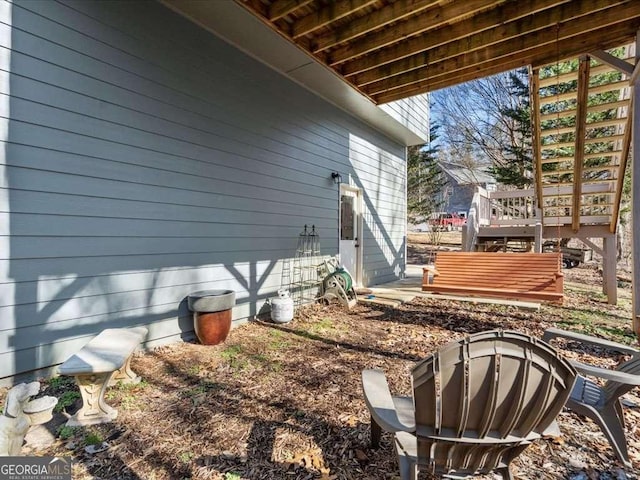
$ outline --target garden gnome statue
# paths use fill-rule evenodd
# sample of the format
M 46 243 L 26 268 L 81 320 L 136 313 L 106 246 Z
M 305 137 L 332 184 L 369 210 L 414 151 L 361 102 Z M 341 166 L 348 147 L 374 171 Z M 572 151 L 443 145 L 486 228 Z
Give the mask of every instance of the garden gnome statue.
M 23 383 L 15 386 L 7 392 L 6 402 L 2 416 L 0 418 L 0 456 L 14 456 L 19 455 L 23 444 L 24 438 L 31 424 L 29 417 L 25 412 L 25 408 L 28 406 L 30 397 L 35 395 L 39 392 L 40 386 L 39 382 L 34 382 L 27 384 Z

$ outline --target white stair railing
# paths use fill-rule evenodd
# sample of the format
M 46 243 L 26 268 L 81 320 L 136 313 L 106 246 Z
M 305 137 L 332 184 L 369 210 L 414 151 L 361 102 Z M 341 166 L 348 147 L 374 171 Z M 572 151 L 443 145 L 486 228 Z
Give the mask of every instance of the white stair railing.
M 479 186 L 476 186 L 469 210 L 465 227 L 463 228 L 462 243 L 462 249 L 465 251 L 473 251 L 475 247 L 480 226 L 489 225 L 490 215 L 490 199 L 487 191 Z
M 493 192 L 489 193 L 491 209 L 489 223 L 491 225 L 534 225 L 540 222 L 539 212 L 536 207 L 535 194 L 534 189 L 522 189 L 524 190 L 502 191 Z
M 541 211 L 537 209 L 534 189 L 489 192 L 481 187 L 476 186 L 470 207 L 465 228 L 463 230 L 462 247 L 464 251 L 474 251 L 479 233 L 480 227 L 501 226 L 538 226 L 536 230 L 541 230 Z

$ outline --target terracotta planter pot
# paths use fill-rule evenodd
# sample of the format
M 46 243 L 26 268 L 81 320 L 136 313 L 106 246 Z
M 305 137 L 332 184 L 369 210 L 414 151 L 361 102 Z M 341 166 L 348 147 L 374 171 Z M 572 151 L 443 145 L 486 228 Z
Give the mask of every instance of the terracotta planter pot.
M 231 327 L 232 315 L 231 309 L 215 312 L 198 312 L 194 313 L 194 322 L 195 332 L 200 342 L 205 345 L 216 345 L 222 342 L 226 339 Z
M 205 290 L 192 293 L 188 297 L 188 305 L 190 310 L 194 312 L 194 330 L 200 342 L 205 345 L 217 345 L 225 340 L 231 328 L 232 314 L 232 308 L 235 304 L 235 292 L 230 290 Z

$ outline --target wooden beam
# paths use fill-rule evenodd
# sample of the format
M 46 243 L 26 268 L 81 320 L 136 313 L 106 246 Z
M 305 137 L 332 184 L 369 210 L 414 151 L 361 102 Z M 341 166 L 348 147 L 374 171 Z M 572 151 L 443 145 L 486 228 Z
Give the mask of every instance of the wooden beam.
M 347 63 L 341 68 L 341 72 L 346 76 L 358 74 L 391 63 L 389 70 L 404 70 L 401 60 L 405 60 L 408 66 L 414 65 L 425 60 L 425 52 L 456 42 L 465 43 L 470 50 L 483 47 L 470 43 L 471 39 L 482 33 L 491 38 L 493 43 L 504 40 L 507 36 L 515 34 L 518 27 L 512 25 L 517 22 L 528 31 L 532 29 L 522 26 L 532 23 L 526 16 L 536 14 L 533 18 L 538 19 L 537 15 L 543 15 L 542 22 L 547 25 L 544 21 L 544 16 L 547 12 L 539 12 L 544 8 L 559 4 L 557 0 L 545 0 L 545 2 L 530 2 L 526 4 L 510 2 L 496 9 L 434 31 L 429 31 L 417 37 L 410 38 L 401 43 L 395 43 L 366 56 Z M 438 53 L 429 53 L 429 57 L 433 60 L 440 59 Z M 412 60 L 413 55 L 418 57 Z M 506 25 L 511 25 L 510 29 Z
M 608 235 L 608 229 L 606 225 L 584 225 L 577 234 L 571 231 L 571 228 L 566 226 L 548 226 L 544 227 L 544 236 L 547 238 L 554 238 L 558 235 L 562 238 L 578 238 L 585 242 L 586 239 L 603 237 Z
M 552 135 L 561 135 L 573 132 L 576 130 L 575 124 L 574 126 L 564 127 L 559 128 L 557 127 L 550 127 L 543 129 L 541 128 L 540 134 L 544 137 L 548 137 Z
M 390 45 L 397 44 L 399 39 L 403 39 L 402 43 L 406 43 L 410 37 L 423 33 L 433 31 L 445 25 L 450 25 L 445 30 L 449 31 L 459 19 L 495 5 L 496 1 L 486 0 L 466 0 L 462 2 L 452 2 L 427 11 L 417 16 L 385 30 L 371 34 L 359 41 L 338 48 L 329 55 L 328 62 L 332 67 L 357 57 Z M 442 39 L 442 31 L 437 36 Z M 495 19 L 491 26 L 497 25 Z
M 590 172 L 598 172 L 611 171 L 618 170 L 619 165 L 604 165 L 600 166 L 583 167 L 583 173 Z M 575 169 L 572 165 L 571 168 L 565 168 L 552 171 L 547 171 L 543 172 L 543 176 L 547 177 L 568 174 L 570 173 L 573 174 Z
M 592 122 L 587 122 L 584 127 L 588 130 L 598 128 L 605 128 L 609 127 L 622 125 L 626 125 L 627 121 L 627 117 L 620 117 L 611 120 L 607 120 Z M 605 136 L 601 138 L 607 138 Z M 588 111 L 588 108 L 585 109 Z
M 267 18 L 273 22 L 282 18 L 292 13 L 299 8 L 301 8 L 310 4 L 315 0 L 276 0 L 268 7 Z
M 446 61 L 432 66 L 429 74 L 423 73 L 425 77 L 417 82 L 399 87 L 388 88 L 382 93 L 370 94 L 370 88 L 366 86 L 361 89 L 363 93 L 367 94 L 378 103 L 385 103 L 427 92 L 431 92 L 458 84 L 529 65 L 536 66 L 544 63 L 536 61 L 543 58 L 545 64 L 548 59 L 550 48 L 545 46 L 518 54 L 476 63 L 471 59 L 459 58 Z M 605 37 L 612 40 L 610 45 L 619 45 L 629 40 L 629 30 L 633 30 L 636 26 L 632 26 L 623 31 L 608 32 L 605 30 L 598 34 L 598 39 L 606 43 Z M 585 50 L 576 45 L 569 46 L 571 53 L 562 56 L 563 59 L 568 59 L 581 54 Z M 594 37 L 590 33 L 587 37 Z
M 630 85 L 634 85 L 637 83 L 638 79 L 640 76 L 640 61 L 638 61 L 635 66 L 632 74 L 630 78 Z
M 552 185 L 544 185 L 543 190 L 544 196 L 548 198 L 552 198 L 558 195 L 572 195 L 573 191 L 573 184 L 567 183 L 568 184 Z M 582 193 L 591 195 L 598 194 L 609 194 L 614 192 L 614 188 L 607 182 L 601 182 L 601 185 L 593 185 L 585 186 Z
M 585 154 L 583 159 L 587 160 L 596 158 L 617 157 L 622 153 L 622 150 L 613 150 L 609 151 L 596 153 Z
M 558 58 L 562 60 L 572 58 L 583 53 L 587 49 L 594 49 L 593 42 L 599 42 L 599 48 L 612 48 L 627 42 L 632 38 L 640 22 L 625 22 L 573 37 L 566 42 L 561 42 L 559 50 L 545 45 L 525 51 L 506 54 L 498 58 L 485 58 L 483 61 L 477 51 L 467 57 L 463 56 L 441 62 L 429 67 L 429 72 L 422 72 L 423 76 L 420 80 L 414 83 L 394 88 L 389 88 L 378 94 L 369 94 L 373 100 L 379 104 L 393 101 L 415 95 L 448 87 L 469 81 L 529 65 L 536 67 L 556 62 Z M 362 93 L 368 93 L 366 86 Z
M 379 0 L 342 0 L 338 2 L 331 2 L 325 7 L 306 16 L 301 18 L 292 25 L 291 32 L 291 37 L 296 39 L 328 25 L 355 12 L 368 6 L 374 5 Z
M 612 193 L 597 193 L 595 194 L 583 194 L 586 199 L 590 202 L 589 206 L 593 208 L 597 208 L 603 206 L 613 206 L 612 198 Z
M 607 296 L 608 304 L 613 305 L 617 305 L 617 255 L 616 240 L 615 235 L 610 235 L 603 237 L 603 248 L 604 252 L 603 259 L 603 293 Z
M 607 166 L 591 167 L 583 167 L 583 172 L 587 172 L 608 171 L 617 170 L 619 165 L 605 165 Z M 561 175 L 572 173 L 574 173 L 574 167 L 569 169 L 561 169 L 547 172 L 543 172 L 543 176 L 546 177 Z
M 581 240 L 597 254 L 601 256 L 604 256 L 604 252 L 602 248 L 593 242 L 590 238 Z
M 609 182 L 607 183 L 615 184 L 617 180 L 616 178 L 605 179 L 601 178 L 596 178 L 592 179 L 583 179 L 582 181 L 582 185 L 583 187 L 590 184 L 598 184 L 598 185 L 604 182 Z M 608 226 L 610 222 L 610 217 L 606 222 L 608 228 Z M 611 188 L 615 188 L 614 186 Z
M 620 80 L 589 87 L 589 94 L 595 94 L 628 88 L 628 80 Z M 558 98 L 562 100 L 569 99 L 576 96 L 577 89 L 569 91 L 564 94 L 560 95 L 553 93 L 548 94 L 540 97 L 542 105 L 553 104 Z
M 416 15 L 420 13 L 424 10 L 437 4 L 439 0 L 419 0 L 413 1 L 405 0 L 401 0 L 375 11 L 370 14 L 354 20 L 345 27 L 341 28 L 336 31 L 331 31 L 323 34 L 314 39 L 312 50 L 313 53 L 318 53 L 341 43 L 349 41 L 392 23 L 403 20 L 407 17 Z
M 430 52 L 426 53 L 430 63 L 419 65 L 411 71 L 395 75 L 387 79 L 389 71 L 382 67 L 378 75 L 384 79 L 369 84 L 363 89 L 368 95 L 373 95 L 419 82 L 428 76 L 434 67 L 453 63 L 467 66 L 492 61 L 499 63 L 508 61 L 508 57 L 518 57 L 528 50 L 536 50 L 546 45 L 548 53 L 559 50 L 554 47 L 557 40 L 562 47 L 568 44 L 584 53 L 585 44 L 576 43 L 575 37 L 584 38 L 590 31 L 592 37 L 596 37 L 595 33 L 607 27 L 611 30 L 623 29 L 634 30 L 640 25 L 640 2 L 634 2 L 611 9 L 603 10 L 585 17 L 568 21 L 561 25 L 546 28 L 479 49 L 469 48 L 470 44 L 475 46 L 474 37 L 470 37 L 467 41 L 457 41 L 437 49 L 436 57 Z M 599 41 L 599 38 L 592 38 L 591 42 Z M 450 74 L 451 68 L 445 70 Z
M 624 139 L 624 135 L 614 135 L 604 138 L 593 138 L 585 140 L 585 144 L 602 143 L 606 143 Z M 542 146 L 541 147 L 542 150 L 555 150 L 568 147 L 574 146 L 574 142 L 557 142 L 555 143 L 549 143 Z
M 540 107 L 538 99 L 539 83 L 539 70 L 529 68 L 530 95 L 531 111 L 532 135 L 532 142 L 533 156 L 535 168 L 535 178 L 536 200 L 539 209 L 542 204 L 543 193 L 542 184 L 542 170 L 540 142 Z
M 614 209 L 612 215 L 612 220 L 610 226 L 610 233 L 616 233 L 620 205 L 622 197 L 622 193 L 624 186 L 624 178 L 631 145 L 633 126 L 634 98 L 632 97 L 624 135 L 619 170 L 618 179 L 616 187 L 616 193 L 614 203 Z
M 548 158 L 541 159 L 541 164 L 566 163 L 573 163 L 574 157 L 572 156 L 566 156 L 562 157 Z M 585 154 L 584 159 L 586 160 L 594 158 L 618 156 L 623 150 L 615 150 L 611 151 L 597 153 Z
M 567 225 L 571 233 L 567 236 L 571 237 L 576 236 L 582 231 L 577 232 L 573 232 L 571 225 L 571 216 L 567 215 L 549 215 L 543 218 L 545 226 L 554 225 Z M 608 226 L 610 219 L 610 215 L 583 215 L 580 220 L 585 224 L 600 225 L 605 232 L 608 232 Z M 559 209 L 572 208 L 570 207 L 560 206 Z
M 550 95 L 540 97 L 540 101 L 541 105 L 548 105 L 567 100 L 575 99 L 577 94 L 577 89 L 560 94 Z M 596 86 L 590 88 L 589 93 L 591 95 L 628 88 L 628 81 L 624 80 L 619 82 L 609 83 Z
M 594 50 L 590 52 L 590 55 L 596 58 L 602 62 L 612 67 L 618 71 L 628 76 L 630 76 L 633 72 L 633 66 L 625 61 L 614 56 L 602 50 Z
M 253 13 L 258 15 L 262 20 L 266 19 L 268 14 L 267 10 L 267 6 L 259 0 L 247 0 L 239 1 L 241 0 L 236 0 L 236 4 L 237 3 Z M 173 0 L 173 3 L 179 4 L 179 1 Z
M 632 97 L 634 98 L 632 116 L 633 127 L 632 140 L 632 150 L 633 154 L 632 163 L 632 272 L 632 301 L 633 305 L 632 310 L 633 315 L 632 320 L 633 329 L 637 336 L 640 337 L 640 222 L 640 208 L 635 206 L 640 204 L 640 100 L 640 82 L 634 82 Z M 640 29 L 636 35 L 636 64 L 640 64 Z
M 364 85 L 379 79 L 381 71 L 388 77 L 418 68 L 428 63 L 433 63 L 478 50 L 485 49 L 498 43 L 507 44 L 510 40 L 544 31 L 545 44 L 556 40 L 557 24 L 570 20 L 576 15 L 583 15 L 591 12 L 597 6 L 602 7 L 602 3 L 597 0 L 586 0 L 575 4 L 567 4 L 541 11 L 534 15 L 512 20 L 512 16 L 504 15 L 500 17 L 504 22 L 498 22 L 495 15 L 487 16 L 482 30 L 478 29 L 473 18 L 468 22 L 459 22 L 459 35 L 451 35 L 451 30 L 455 31 L 456 25 L 443 29 L 441 33 L 433 32 L 415 39 L 409 40 L 345 65 L 340 71 L 347 77 L 355 71 L 361 72 L 352 81 L 357 85 Z M 523 5 L 511 3 L 509 13 L 517 7 L 519 11 L 524 10 Z M 387 64 L 384 69 L 371 69 Z M 533 42 L 541 43 L 538 36 Z M 460 23 L 466 26 L 460 30 Z M 601 14 L 612 10 L 604 10 Z M 537 5 L 535 1 L 530 4 Z
M 576 123 L 575 130 L 575 140 L 573 180 L 574 185 L 573 188 L 572 231 L 576 232 L 580 229 L 581 215 L 582 178 L 584 163 L 585 135 L 589 90 L 590 60 L 588 56 L 584 56 L 580 58 L 578 82 Z
M 595 203 L 591 203 L 588 205 L 586 205 L 586 208 L 593 209 L 601 209 L 605 208 L 608 209 L 614 205 L 612 203 L 602 202 L 597 202 Z
M 630 101 L 629 99 L 622 100 L 613 102 L 609 102 L 591 106 L 588 107 L 588 113 L 594 113 L 599 112 L 626 107 L 629 107 Z M 540 116 L 540 120 L 543 121 L 560 118 L 565 118 L 575 116 L 576 112 L 576 108 L 570 108 L 557 113 L 548 113 Z
M 584 128 L 587 130 L 591 130 L 597 128 L 603 128 L 621 125 L 625 125 L 627 121 L 626 117 L 622 117 L 614 119 L 596 122 L 586 123 Z M 576 128 L 575 124 L 574 126 L 562 127 L 561 128 L 555 127 L 548 127 L 543 129 L 542 128 L 540 132 L 543 136 L 564 134 L 573 132 Z M 605 136 L 601 137 L 597 137 L 603 139 L 608 138 Z
M 574 156 L 569 156 L 571 157 L 563 157 L 549 158 L 541 159 L 540 162 L 542 164 L 554 164 L 565 163 L 569 163 L 573 164 Z
M 568 72 L 563 74 L 550 76 L 540 80 L 540 88 L 551 86 L 549 85 L 554 85 L 559 82 L 561 83 L 565 83 L 570 81 L 577 80 L 578 76 L 577 70 L 572 72 Z M 591 75 L 596 75 L 614 71 L 608 65 L 600 64 L 596 66 L 592 66 L 591 71 Z M 626 61 L 632 66 L 633 58 L 622 59 Z

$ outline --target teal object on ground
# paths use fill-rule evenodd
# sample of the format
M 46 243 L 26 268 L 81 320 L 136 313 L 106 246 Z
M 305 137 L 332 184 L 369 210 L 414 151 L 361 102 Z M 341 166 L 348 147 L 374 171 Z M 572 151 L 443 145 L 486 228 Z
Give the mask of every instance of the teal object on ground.
M 352 287 L 352 279 L 350 275 L 347 271 L 342 268 L 338 268 L 331 276 L 335 276 L 340 277 L 344 280 L 340 282 L 343 287 L 345 291 L 349 291 Z

